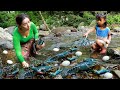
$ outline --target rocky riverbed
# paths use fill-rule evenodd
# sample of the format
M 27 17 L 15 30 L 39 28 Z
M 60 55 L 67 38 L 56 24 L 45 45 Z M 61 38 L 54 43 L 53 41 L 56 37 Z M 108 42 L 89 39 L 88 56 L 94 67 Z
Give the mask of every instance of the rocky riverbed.
M 71 68 L 78 64 L 78 63 L 83 62 L 83 59 L 87 58 L 91 58 L 91 51 L 89 43 L 85 47 L 81 46 L 80 42 L 83 37 L 82 38 L 83 33 L 84 33 L 92 27 L 88 26 L 79 26 L 79 28 L 67 27 L 59 27 L 55 29 L 50 33 L 47 31 L 39 31 L 41 38 L 45 41 L 46 45 L 41 51 L 40 49 L 40 55 L 37 55 L 34 59 L 39 62 L 43 62 L 49 58 L 50 57 L 52 57 L 58 54 L 66 51 L 70 49 L 71 48 L 77 47 L 79 52 L 80 50 L 82 53 L 82 55 L 74 61 L 70 63 L 70 65 L 66 67 L 61 66 L 62 61 L 64 61 L 64 58 L 59 60 L 62 60 L 58 62 L 57 61 L 56 66 L 59 62 L 59 66 L 63 68 Z M 94 69 L 99 70 L 104 67 L 105 69 L 109 69 L 113 76 L 111 79 L 118 79 L 120 74 L 119 72 L 120 68 L 120 64 L 119 66 L 120 60 L 120 45 L 119 47 L 120 41 L 119 43 L 120 36 L 118 28 L 116 28 L 110 31 L 112 31 L 112 39 L 111 43 L 108 48 L 107 54 L 106 55 L 102 55 L 96 54 L 97 55 L 96 57 L 94 53 L 94 59 L 97 59 L 100 63 L 93 67 L 92 66 L 92 70 Z M 3 66 L 6 66 L 7 64 L 7 60 L 12 60 L 14 64 L 15 63 L 18 63 L 17 59 L 15 55 L 12 43 L 12 33 L 11 33 L 14 27 L 11 28 L 5 29 L 3 29 L 1 27 L 0 32 L 0 48 L 0 59 L 2 62 Z M 86 71 L 79 70 L 81 71 L 75 71 L 75 74 L 69 75 L 64 79 L 104 79 L 103 74 L 101 74 L 99 75 L 94 73 L 90 70 L 84 70 Z M 88 37 L 90 44 L 94 43 L 95 37 L 95 33 L 91 33 Z M 45 76 L 44 79 L 63 79 L 63 77 L 59 74 L 54 77 L 48 77 L 48 75 Z M 106 62 L 103 61 L 102 58 L 107 55 L 111 58 Z M 53 51 L 54 48 L 58 48 L 61 49 L 57 52 Z M 8 51 L 8 54 L 3 54 L 4 49 Z M 55 65 L 55 63 L 53 63 L 49 65 Z M 55 68 L 52 72 L 54 71 L 54 73 L 56 69 Z M 3 34 L 3 30 L 4 30 L 4 36 Z M 72 55 L 75 56 L 75 54 Z M 10 34 L 5 34 L 8 33 Z

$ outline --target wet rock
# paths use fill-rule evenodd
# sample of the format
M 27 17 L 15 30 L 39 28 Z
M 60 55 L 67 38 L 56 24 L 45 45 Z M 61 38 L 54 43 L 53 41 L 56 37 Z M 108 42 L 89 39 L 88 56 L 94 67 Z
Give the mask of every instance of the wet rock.
M 111 32 L 112 38 L 116 38 L 116 37 L 120 36 L 120 32 Z
M 0 46 L 3 48 L 12 49 L 13 47 L 13 45 L 12 40 L 13 42 L 12 34 L 15 27 L 16 26 L 10 26 L 12 27 L 4 28 L 6 29 L 0 28 Z
M 78 26 L 77 30 L 80 31 L 82 31 L 86 28 L 83 26 Z
M 4 32 L 4 30 L 1 26 L 0 28 L 0 32 Z
M 40 30 L 46 31 L 47 29 L 45 25 L 43 24 L 41 25 L 40 26 Z
M 113 71 L 120 79 L 120 70 L 113 70 Z
M 120 27 L 116 27 L 112 30 L 115 32 L 120 32 Z
M 77 32 L 77 29 L 72 29 L 71 32 Z
M 107 50 L 107 55 L 109 55 L 113 58 L 114 57 L 118 58 L 116 57 L 120 57 L 120 48 L 111 48 Z
M 57 37 L 61 37 L 62 36 L 61 33 L 55 33 L 55 35 L 53 36 Z
M 10 41 L 8 41 L 4 39 L 0 39 L 0 47 L 4 48 L 5 49 L 13 49 L 13 43 Z
M 63 34 L 64 33 L 69 29 L 70 30 L 75 29 L 72 27 L 58 27 L 56 28 L 52 30 L 51 29 L 52 33 L 59 33 Z
M 4 30 L 7 32 L 12 35 L 13 35 L 14 28 L 17 26 L 9 26 L 11 27 L 8 27 Z
M 54 79 L 63 79 L 61 75 L 57 75 Z
M 72 31 L 69 29 L 65 32 L 70 33 Z
M 39 35 L 42 36 L 48 36 L 49 35 L 49 31 L 45 31 L 39 30 Z
M 39 52 L 44 53 L 41 55 L 34 58 L 37 58 L 39 60 L 45 60 L 49 57 L 53 57 L 51 56 L 58 54 L 55 52 L 51 51 L 52 49 L 56 47 L 60 47 L 60 51 L 57 53 L 64 51 L 65 51 L 69 48 L 70 48 L 74 45 L 78 47 L 78 48 L 80 47 L 80 50 L 83 52 L 83 56 L 82 54 L 81 56 L 77 61 L 73 62 L 71 62 L 70 66 L 67 68 L 74 66 L 79 62 L 84 59 L 84 58 L 89 57 L 90 52 L 89 51 L 88 48 L 82 48 L 79 44 L 80 43 L 80 39 L 83 33 L 80 31 L 75 32 L 71 32 L 72 29 L 74 29 L 73 27 L 67 28 L 66 27 L 64 28 L 62 27 L 61 29 L 60 27 L 55 29 L 51 32 L 53 33 L 48 33 L 48 32 L 44 31 L 44 30 L 42 35 L 46 36 L 42 38 L 46 43 L 46 48 L 44 48 Z M 77 78 L 84 79 L 95 79 L 102 78 L 95 74 L 90 71 L 91 72 L 88 72 L 84 73 L 84 71 L 80 73 L 76 72 L 75 74 L 79 74 L 77 76 Z M 101 58 L 99 61 L 101 62 L 103 66 L 109 69 L 110 66 L 110 70 L 117 69 L 117 66 L 116 65 L 120 63 L 114 64 L 112 66 L 113 61 L 112 60 L 108 60 L 110 61 L 111 64 L 109 64 L 109 62 L 105 63 L 107 62 L 102 62 Z M 9 59 L 13 60 L 12 58 L 16 56 L 12 55 L 9 54 L 6 59 L 5 55 L 0 55 L 2 61 L 2 58 L 5 63 L 7 59 Z M 109 48 L 111 49 L 110 54 L 111 57 L 115 55 L 115 54 L 119 55 L 120 51 L 118 54 L 116 51 L 116 54 L 114 49 L 113 51 L 113 48 Z M 111 46 L 113 46 L 114 47 L 116 42 L 118 42 L 117 44 L 119 45 L 119 39 L 115 41 L 114 38 L 111 44 Z M 90 44 L 94 42 L 95 41 L 91 40 L 95 38 L 92 33 L 89 37 L 90 42 L 91 42 Z M 91 28 L 87 26 L 83 26 L 83 32 L 85 32 Z M 72 75 L 67 75 L 69 76 L 64 78 L 68 79 L 72 79 L 73 78 Z M 58 75 L 58 76 L 53 79 L 61 79 L 65 77 L 62 77 Z M 4 39 L 2 42 L 1 39 L 2 41 L 1 37 L 0 40 L 1 44 L 4 40 L 4 44 L 6 42 L 8 42 Z M 99 70 L 99 67 L 95 67 L 95 69 Z M 58 33 L 58 36 L 54 37 L 55 33 L 57 35 Z M 62 36 L 61 38 L 59 35 L 60 33 Z M 49 77 L 45 77 L 46 79 L 48 78 L 49 80 Z M 89 43 L 85 44 L 88 45 L 89 45 Z M 65 59 L 60 59 L 62 60 L 66 59 L 64 58 Z M 56 71 L 54 70 L 55 71 L 50 71 L 52 72 Z M 115 38 L 117 37 L 112 37 Z M 10 46 L 9 43 L 8 45 Z M 2 28 L 1 30 L 3 30 Z M 68 33 L 67 31 L 68 29 Z M 44 33 L 47 32 L 45 33 L 47 33 L 47 34 Z M 118 36 L 117 38 L 119 38 Z M 44 56 L 42 55 L 44 54 Z M 56 65 L 55 67 L 57 67 Z M 117 36 L 117 33 L 116 34 Z M 64 72 L 63 73 L 64 75 Z

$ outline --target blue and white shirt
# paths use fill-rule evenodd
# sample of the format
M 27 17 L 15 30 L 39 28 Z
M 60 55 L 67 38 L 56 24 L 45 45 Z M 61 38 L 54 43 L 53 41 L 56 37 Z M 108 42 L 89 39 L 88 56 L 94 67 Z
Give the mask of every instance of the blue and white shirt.
M 101 30 L 97 25 L 96 27 L 96 35 L 97 39 L 107 39 L 108 38 L 108 34 L 110 31 L 111 30 L 107 27 L 103 30 Z

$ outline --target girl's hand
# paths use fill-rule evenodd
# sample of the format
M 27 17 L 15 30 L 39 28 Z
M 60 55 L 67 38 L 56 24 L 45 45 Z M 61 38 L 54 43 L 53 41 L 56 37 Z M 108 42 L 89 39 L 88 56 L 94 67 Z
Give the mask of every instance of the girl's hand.
M 23 68 L 28 68 L 29 66 L 29 64 L 25 61 L 23 61 L 22 64 Z
M 106 43 L 109 44 L 110 42 L 110 40 L 106 40 Z
M 86 33 L 82 36 L 84 37 L 88 37 L 88 33 Z

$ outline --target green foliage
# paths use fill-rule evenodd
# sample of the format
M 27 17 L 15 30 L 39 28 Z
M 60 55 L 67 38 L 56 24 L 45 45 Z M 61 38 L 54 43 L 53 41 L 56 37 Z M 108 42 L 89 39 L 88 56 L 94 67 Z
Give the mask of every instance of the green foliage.
M 15 26 L 15 16 L 19 13 L 16 11 L 17 12 L 7 11 L 1 11 L 0 14 L 0 27 L 6 28 L 7 27 L 11 26 Z
M 84 22 L 87 22 L 84 24 L 89 25 L 90 25 L 90 24 L 94 19 L 95 21 L 95 16 L 91 15 L 93 14 L 88 11 L 85 11 L 83 14 Z
M 30 20 L 36 24 L 38 27 L 41 23 L 40 21 L 41 19 L 40 15 L 39 17 L 39 12 L 37 11 L 25 11 L 24 13 L 28 14 L 30 18 Z
M 80 22 L 81 22 L 83 18 L 77 15 L 70 14 L 69 16 L 69 14 L 67 15 L 66 16 L 63 21 L 62 26 L 64 26 L 64 25 L 77 27 Z M 68 21 L 67 19 L 68 17 Z
M 93 20 L 95 20 L 95 17 L 91 11 L 82 11 L 83 13 L 84 14 L 80 16 L 79 13 L 80 15 L 80 11 L 41 11 L 44 18 L 50 29 L 54 28 L 52 27 L 67 26 L 72 26 L 77 28 L 80 23 L 83 22 L 84 22 L 84 25 L 90 25 Z M 0 27 L 6 28 L 7 27 L 15 25 L 14 26 L 16 25 L 15 21 L 15 17 L 19 14 L 21 13 L 25 13 L 28 14 L 32 22 L 34 22 L 37 26 L 41 26 L 39 25 L 43 24 L 43 22 L 40 15 L 38 11 L 1 11 L 0 14 Z M 120 13 L 118 12 L 111 11 L 109 14 L 108 12 L 107 19 L 108 24 L 119 24 L 120 22 Z
M 119 24 L 120 22 L 120 14 L 113 14 L 115 15 L 108 14 L 107 19 L 108 24 Z

